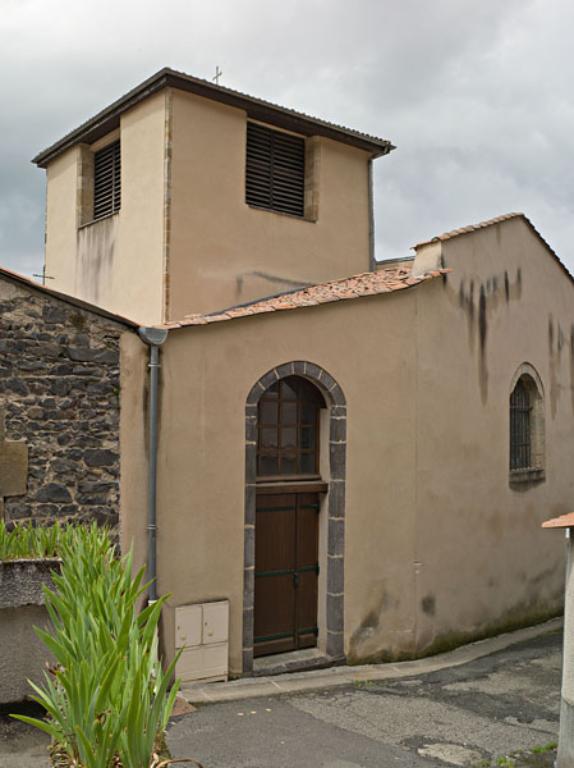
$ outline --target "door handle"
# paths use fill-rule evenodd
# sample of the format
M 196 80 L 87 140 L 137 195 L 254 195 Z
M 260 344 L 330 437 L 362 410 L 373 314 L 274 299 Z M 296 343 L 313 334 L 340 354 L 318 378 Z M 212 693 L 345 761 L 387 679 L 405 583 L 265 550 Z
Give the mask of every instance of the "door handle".
M 298 571 L 293 574 L 293 579 L 294 587 L 297 588 L 299 587 L 300 579 Z

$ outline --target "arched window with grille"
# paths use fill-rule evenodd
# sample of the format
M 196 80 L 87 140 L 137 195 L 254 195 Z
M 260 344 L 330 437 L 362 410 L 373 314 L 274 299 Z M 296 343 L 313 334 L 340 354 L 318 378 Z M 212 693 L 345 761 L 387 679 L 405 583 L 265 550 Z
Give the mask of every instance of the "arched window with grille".
M 529 482 L 544 479 L 544 405 L 541 379 L 531 365 L 524 363 L 519 369 L 514 378 L 514 385 L 510 394 L 509 411 L 509 465 L 511 482 Z

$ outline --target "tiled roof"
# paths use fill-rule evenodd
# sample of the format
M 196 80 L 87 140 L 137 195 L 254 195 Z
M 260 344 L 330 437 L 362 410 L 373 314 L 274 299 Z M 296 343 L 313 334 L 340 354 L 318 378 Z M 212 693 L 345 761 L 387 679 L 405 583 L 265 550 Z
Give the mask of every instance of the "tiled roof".
M 0 267 L 0 279 L 5 279 L 12 283 L 16 283 L 37 291 L 78 308 L 134 328 L 138 328 L 138 323 L 130 319 L 108 311 L 98 306 L 66 294 L 61 293 L 37 282 L 26 276 L 3 267 Z
M 437 235 L 428 240 L 415 244 L 412 249 L 415 249 L 436 242 L 449 240 L 458 236 L 475 232 L 481 229 L 489 227 L 508 220 L 522 217 L 531 224 L 523 213 L 515 212 L 501 215 L 478 223 L 465 226 Z
M 571 512 L 558 517 L 547 520 L 542 525 L 543 528 L 561 528 L 574 527 L 574 512 Z
M 139 102 L 166 87 L 174 87 L 245 110 L 250 118 L 256 119 L 310 135 L 319 134 L 354 145 L 378 155 L 387 154 L 395 148 L 390 141 L 377 137 L 288 108 L 249 95 L 166 67 L 160 70 L 36 156 L 32 161 L 40 167 L 44 167 L 69 147 L 81 142 L 92 143 L 119 126 L 119 115 Z
M 216 313 L 187 315 L 181 322 L 166 323 L 162 326 L 169 329 L 210 324 L 259 314 L 296 309 L 403 290 L 437 277 L 450 271 L 444 269 L 436 270 L 420 276 L 414 277 L 409 266 L 395 266 L 379 269 L 375 272 L 366 272 L 343 279 L 312 285 L 305 288 L 230 308 Z
M 514 219 L 522 219 L 530 228 L 558 263 L 570 279 L 574 281 L 574 278 L 568 269 L 554 250 L 537 229 L 528 217 L 523 212 L 511 212 L 474 224 L 455 229 L 435 236 L 428 240 L 418 243 L 412 247 L 414 250 L 436 242 L 443 242 L 463 235 L 470 234 L 489 227 Z

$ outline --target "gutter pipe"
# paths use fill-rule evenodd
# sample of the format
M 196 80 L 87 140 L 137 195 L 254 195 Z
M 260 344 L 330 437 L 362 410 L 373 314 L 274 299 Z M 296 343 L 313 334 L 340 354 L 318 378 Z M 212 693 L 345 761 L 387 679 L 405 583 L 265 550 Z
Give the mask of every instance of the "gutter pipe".
M 368 161 L 368 203 L 369 225 L 368 235 L 369 239 L 369 269 L 372 273 L 376 271 L 377 265 L 375 254 L 375 230 L 374 207 L 374 194 L 373 163 L 373 157 L 370 157 Z
M 147 571 L 146 578 L 149 583 L 148 592 L 148 605 L 157 601 L 157 456 L 158 434 L 158 400 L 160 357 L 160 346 L 167 340 L 168 331 L 164 329 L 148 327 L 140 327 L 138 331 L 140 338 L 150 347 L 149 354 L 149 418 L 148 453 L 149 457 L 147 495 Z

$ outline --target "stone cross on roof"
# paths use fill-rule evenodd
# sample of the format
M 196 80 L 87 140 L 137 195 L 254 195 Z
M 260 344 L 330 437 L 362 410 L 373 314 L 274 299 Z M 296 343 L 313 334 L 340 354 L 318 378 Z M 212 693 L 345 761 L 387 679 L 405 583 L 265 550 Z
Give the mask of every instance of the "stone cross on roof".
M 5 439 L 5 412 L 0 408 L 0 518 L 4 513 L 4 497 L 26 494 L 28 470 L 28 448 L 23 442 L 9 441 Z

